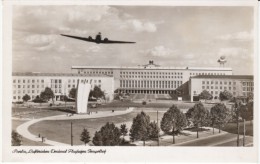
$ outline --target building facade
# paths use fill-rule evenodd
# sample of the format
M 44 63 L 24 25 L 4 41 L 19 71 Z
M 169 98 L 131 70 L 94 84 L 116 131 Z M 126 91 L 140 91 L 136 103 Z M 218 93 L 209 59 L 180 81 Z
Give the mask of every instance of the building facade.
M 104 91 L 105 95 L 109 100 L 113 100 L 114 86 L 114 78 L 108 75 L 78 74 L 53 73 L 13 73 L 12 77 L 13 89 L 13 102 L 22 101 L 22 97 L 27 93 L 31 98 L 31 100 L 35 99 L 37 95 L 39 95 L 47 87 L 51 88 L 55 95 L 55 100 L 60 100 L 64 95 L 68 96 L 71 89 L 77 87 L 77 80 L 85 80 L 91 84 L 91 90 L 96 86 L 100 87 L 102 91 Z
M 242 96 L 243 97 L 247 97 L 249 94 L 254 92 L 254 80 L 252 75 L 224 75 L 226 76 L 220 75 L 198 75 L 200 76 L 191 77 L 189 81 L 189 92 L 191 100 L 192 102 L 203 90 L 207 90 L 212 95 L 214 99 L 218 99 L 219 98 L 219 94 L 225 90 L 229 91 L 234 97 L 238 97 Z
M 201 75 L 232 75 L 232 68 L 223 68 L 215 67 L 210 68 L 194 67 L 162 67 L 156 64 L 155 65 L 153 61 L 149 61 L 149 64 L 144 65 L 135 67 L 120 67 L 98 66 L 72 66 L 72 69 L 76 71 L 79 75 L 89 74 L 102 75 L 102 74 L 109 75 L 114 77 L 114 84 L 115 84 L 114 88 L 120 92 L 129 93 L 134 93 L 157 94 L 167 94 L 174 93 L 176 89 L 177 89 L 189 82 L 190 77 Z

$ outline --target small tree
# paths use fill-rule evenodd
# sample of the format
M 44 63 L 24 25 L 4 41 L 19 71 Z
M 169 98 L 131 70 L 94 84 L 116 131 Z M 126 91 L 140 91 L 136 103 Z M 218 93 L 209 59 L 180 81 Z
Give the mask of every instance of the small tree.
M 149 126 L 150 126 L 150 130 L 149 135 L 150 133 L 149 138 L 152 139 L 157 139 L 158 137 L 159 132 L 160 130 L 156 122 L 154 121 L 152 122 L 151 122 Z
M 103 98 L 105 96 L 103 91 L 97 86 L 95 86 L 92 93 L 92 96 L 96 98 Z
M 86 145 L 90 140 L 90 135 L 87 129 L 84 128 L 81 134 L 81 138 L 80 139 L 83 143 L 84 141 L 85 147 Z
M 233 96 L 229 91 L 225 90 L 226 91 L 220 92 L 219 97 L 220 100 L 222 101 L 227 100 L 231 100 Z
M 145 146 L 145 141 L 149 139 L 150 125 L 149 127 L 150 121 L 150 117 L 145 113 L 142 111 L 141 113 L 137 114 L 137 115 L 134 119 L 133 117 L 133 122 L 130 131 L 130 137 L 132 141 L 138 140 L 142 140 L 143 142 L 143 146 Z
M 76 88 L 71 88 L 71 90 L 69 92 L 69 97 L 74 98 L 76 98 L 76 91 L 77 93 Z
M 245 105 L 241 105 L 239 110 L 240 114 L 241 117 L 247 121 L 251 120 L 249 121 L 253 120 L 253 102 L 250 102 Z
M 208 110 L 206 110 L 202 103 L 198 103 L 194 105 L 195 106 L 191 108 L 187 111 L 186 115 L 193 123 L 197 130 L 197 138 L 199 138 L 199 132 L 198 134 L 199 128 L 200 127 L 201 127 L 205 125 L 207 125 L 208 121 L 208 118 L 209 114 Z
M 32 98 L 27 94 L 25 94 L 22 98 L 24 102 L 26 102 Z
M 49 101 L 51 98 L 54 103 L 54 98 L 55 96 L 52 90 L 50 89 L 52 88 L 46 87 L 44 91 L 42 93 L 41 91 L 40 97 L 41 99 Z
M 171 108 L 170 107 L 166 113 L 165 112 L 161 121 L 161 128 L 165 133 L 169 133 L 171 130 L 173 137 L 173 144 L 175 144 L 175 133 L 177 133 L 183 130 L 183 129 L 187 124 L 186 116 L 176 107 L 178 106 L 173 105 Z
M 219 134 L 220 132 L 221 126 L 222 126 L 226 123 L 227 123 L 229 117 L 228 117 L 229 115 L 228 110 L 224 104 L 220 103 L 217 104 L 210 109 L 210 116 L 212 121 L 213 133 L 214 135 L 214 125 L 217 124 L 219 128 Z
M 199 95 L 199 98 L 202 99 L 206 100 L 210 100 L 214 97 L 206 90 L 203 90 Z
M 95 146 L 102 146 L 103 145 L 102 142 L 102 137 L 101 133 L 96 131 L 94 136 L 92 142 Z
M 112 146 L 119 145 L 121 141 L 120 137 L 121 133 L 120 134 L 120 129 L 115 126 L 114 123 L 110 123 L 108 122 L 102 127 L 101 127 L 100 131 L 96 132 L 92 142 L 93 142 L 94 145 L 99 146 Z
M 17 132 L 13 130 L 12 133 L 12 146 L 21 146 L 22 144 L 22 136 L 17 133 Z
M 123 141 L 125 141 L 124 137 L 127 135 L 128 131 L 127 127 L 126 129 L 126 124 L 121 124 L 120 129 L 121 134 L 123 137 Z

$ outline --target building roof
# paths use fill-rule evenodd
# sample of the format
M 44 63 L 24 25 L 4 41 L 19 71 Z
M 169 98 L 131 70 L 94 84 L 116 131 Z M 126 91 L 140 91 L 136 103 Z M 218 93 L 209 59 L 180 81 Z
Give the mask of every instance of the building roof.
M 12 76 L 56 76 L 71 77 L 113 77 L 112 75 L 98 74 L 84 74 L 68 73 L 48 73 L 32 72 L 14 72 L 13 71 Z
M 198 75 L 190 78 L 194 79 L 192 78 L 197 79 L 208 79 L 212 78 L 216 79 L 214 78 L 219 79 L 252 79 L 255 77 L 252 75 Z
M 128 70 L 145 70 L 143 69 L 150 70 L 188 70 L 201 71 L 199 70 L 208 71 L 232 71 L 232 68 L 220 67 L 163 67 L 157 66 L 151 67 L 148 65 L 144 65 L 142 66 L 131 67 L 121 66 L 122 67 L 118 66 L 72 66 L 71 69 L 107 69 Z

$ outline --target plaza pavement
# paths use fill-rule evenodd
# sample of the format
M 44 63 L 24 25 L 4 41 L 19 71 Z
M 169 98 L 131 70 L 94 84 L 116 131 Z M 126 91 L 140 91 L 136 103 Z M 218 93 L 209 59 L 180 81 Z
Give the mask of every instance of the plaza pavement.
M 127 114 L 132 112 L 134 108 L 130 107 L 124 111 L 113 111 L 115 112 L 110 111 L 98 112 L 93 112 L 93 114 L 75 114 L 70 116 L 68 115 L 62 115 L 46 117 L 38 119 L 34 119 L 24 123 L 17 127 L 17 132 L 24 137 L 30 140 L 38 142 L 42 142 L 42 138 L 38 136 L 36 136 L 30 133 L 28 129 L 30 126 L 38 122 L 46 120 L 68 120 L 83 119 L 98 118 L 114 116 Z M 71 145 L 67 144 L 50 140 L 49 140 L 46 138 L 44 143 L 49 145 L 56 146 L 69 146 Z

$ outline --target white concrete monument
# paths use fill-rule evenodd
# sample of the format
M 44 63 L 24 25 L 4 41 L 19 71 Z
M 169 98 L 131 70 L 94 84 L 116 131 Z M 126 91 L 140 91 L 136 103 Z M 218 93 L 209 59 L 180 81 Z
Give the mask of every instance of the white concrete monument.
M 91 84 L 87 83 L 87 81 L 86 80 L 82 81 L 79 80 L 77 83 L 77 87 L 76 102 L 76 107 L 77 113 L 87 113 L 87 109 L 88 99 L 91 87 Z

